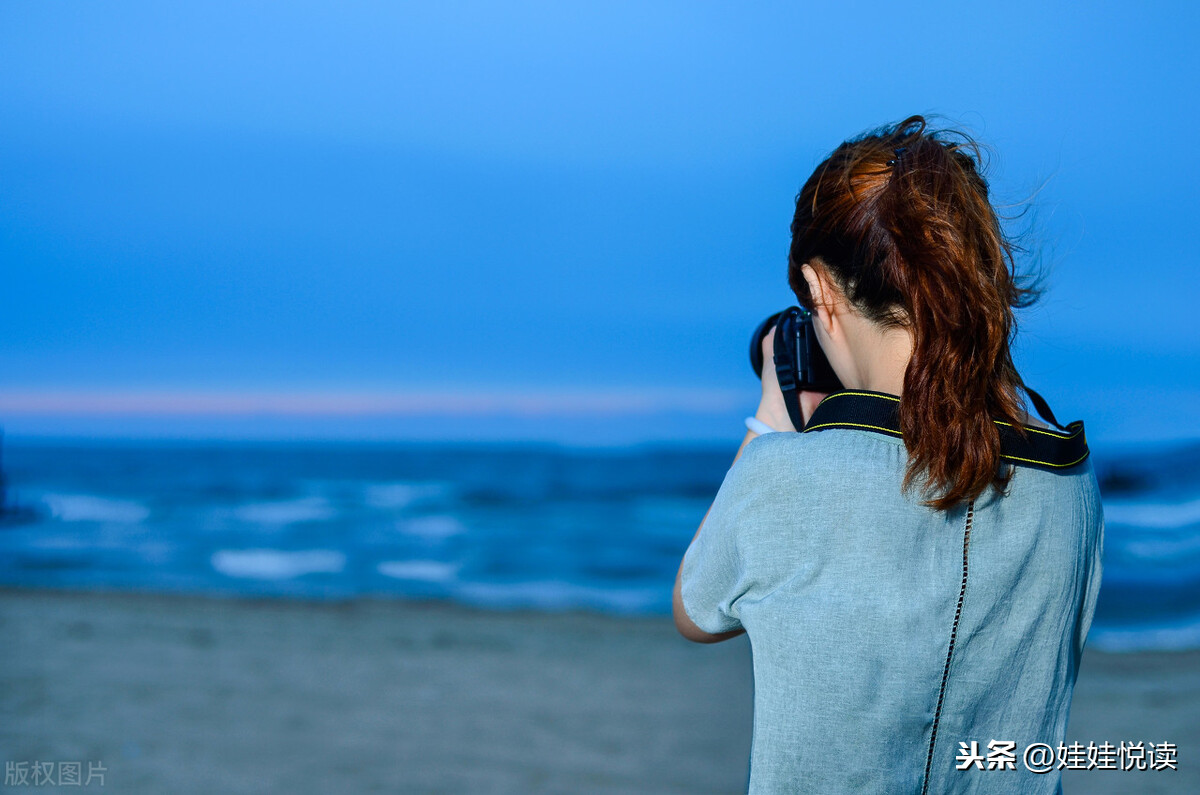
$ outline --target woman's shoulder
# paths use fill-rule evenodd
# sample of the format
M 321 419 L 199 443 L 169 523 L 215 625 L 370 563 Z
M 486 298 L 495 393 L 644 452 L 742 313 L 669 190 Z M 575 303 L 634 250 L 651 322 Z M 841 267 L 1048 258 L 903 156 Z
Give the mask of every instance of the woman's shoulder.
M 865 453 L 870 457 L 876 457 L 870 454 L 884 455 L 889 450 L 905 450 L 902 438 L 877 432 L 847 428 L 833 428 L 808 432 L 781 432 L 765 434 L 755 438 L 747 445 L 743 454 L 750 453 L 761 459 L 815 460 L 818 455 L 834 460 L 858 458 Z
M 1062 514 L 1056 518 L 1063 522 L 1083 521 L 1087 523 L 1096 523 L 1102 520 L 1102 502 L 1097 478 L 1090 456 L 1070 467 L 1054 470 L 1019 465 L 1012 468 L 1012 476 L 1002 494 L 996 496 L 996 501 L 1006 503 L 1010 512 L 1018 506 L 1027 505 L 1040 516 L 1049 513 Z
M 781 432 L 762 435 L 749 441 L 729 475 L 745 482 L 765 483 L 782 482 L 792 485 L 811 479 L 827 483 L 832 481 L 850 484 L 855 480 L 855 474 L 875 470 L 902 474 L 907 456 L 902 440 L 878 434 L 842 429 L 809 433 Z

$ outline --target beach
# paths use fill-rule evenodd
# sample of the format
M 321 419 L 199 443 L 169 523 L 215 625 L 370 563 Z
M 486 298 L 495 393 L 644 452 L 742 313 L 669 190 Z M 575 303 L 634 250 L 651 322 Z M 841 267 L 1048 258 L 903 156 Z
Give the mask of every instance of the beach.
M 385 792 L 444 793 L 729 793 L 744 792 L 750 743 L 752 688 L 749 645 L 743 637 L 714 647 L 689 644 L 664 617 L 612 617 L 580 612 L 483 611 L 437 602 L 367 599 L 331 602 L 6 588 L 0 591 L 0 754 L 6 762 L 78 762 L 103 768 L 103 791 L 140 793 Z M 1200 792 L 1200 652 L 1109 654 L 1089 650 L 1083 660 L 1067 741 L 1169 741 L 1178 745 L 1179 771 L 1068 771 L 1063 779 L 1066 793 Z

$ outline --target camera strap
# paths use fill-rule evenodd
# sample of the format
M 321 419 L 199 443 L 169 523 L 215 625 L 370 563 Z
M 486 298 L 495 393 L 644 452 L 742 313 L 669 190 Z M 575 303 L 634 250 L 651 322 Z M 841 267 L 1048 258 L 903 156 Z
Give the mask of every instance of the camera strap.
M 1035 392 L 1027 389 L 1035 408 L 1041 416 L 1060 430 L 1046 429 L 1023 425 L 1024 435 L 1018 432 L 1010 422 L 993 420 L 998 427 L 1001 445 L 1001 458 L 1013 464 L 1054 471 L 1060 471 L 1083 462 L 1089 455 L 1082 421 L 1071 422 L 1065 428 L 1058 423 L 1045 400 Z M 899 398 L 893 395 L 865 390 L 844 390 L 829 394 L 816 408 L 803 432 L 807 433 L 836 428 L 865 430 L 902 438 L 898 416 Z
M 781 392 L 793 427 L 800 429 L 804 427 L 803 417 L 799 399 L 797 364 L 787 352 L 794 349 L 795 343 L 791 349 L 785 344 L 784 333 L 785 323 L 780 322 L 775 325 L 774 340 L 774 365 Z

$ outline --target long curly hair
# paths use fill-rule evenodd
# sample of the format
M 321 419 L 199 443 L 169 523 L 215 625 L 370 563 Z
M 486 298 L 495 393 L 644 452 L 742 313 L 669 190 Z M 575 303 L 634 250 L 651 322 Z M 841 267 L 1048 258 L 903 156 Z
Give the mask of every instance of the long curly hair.
M 843 143 L 817 168 L 797 196 L 789 258 L 789 282 L 799 301 L 811 310 L 813 302 L 801 266 L 814 262 L 823 266 L 849 300 L 867 318 L 886 327 L 902 326 L 912 332 L 914 349 L 905 374 L 899 410 L 900 428 L 910 457 L 903 488 L 918 485 L 932 507 L 942 511 L 979 496 L 990 484 L 1004 491 L 1012 469 L 1000 466 L 1000 436 L 993 419 L 1008 421 L 1022 434 L 1022 381 L 1011 358 L 1010 344 L 1015 331 L 1014 309 L 1031 304 L 1040 294 L 1035 283 L 1017 273 L 1014 257 L 1017 246 L 1006 237 L 983 176 L 979 146 L 968 135 L 953 131 L 931 131 L 923 117 L 915 116 Z

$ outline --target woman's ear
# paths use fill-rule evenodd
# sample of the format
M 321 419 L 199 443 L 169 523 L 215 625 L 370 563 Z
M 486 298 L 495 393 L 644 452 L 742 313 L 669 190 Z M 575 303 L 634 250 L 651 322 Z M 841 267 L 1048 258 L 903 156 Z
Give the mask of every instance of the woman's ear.
M 808 285 L 810 295 L 813 301 L 813 313 L 828 333 L 833 331 L 835 297 L 827 270 L 818 262 L 815 266 L 811 263 L 805 263 L 802 267 L 802 274 Z

